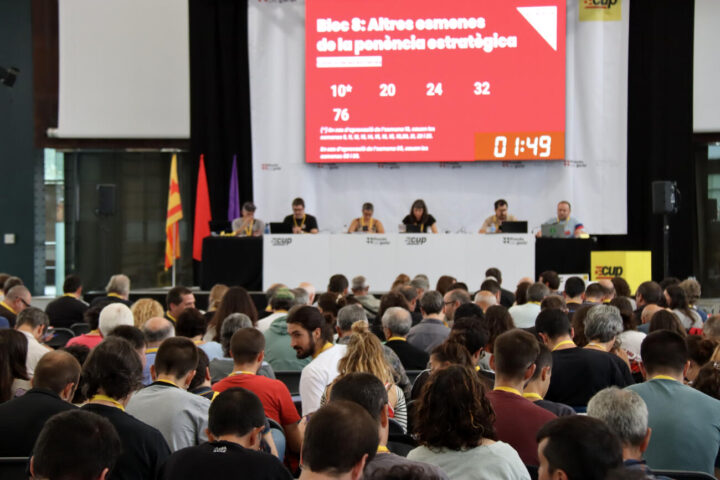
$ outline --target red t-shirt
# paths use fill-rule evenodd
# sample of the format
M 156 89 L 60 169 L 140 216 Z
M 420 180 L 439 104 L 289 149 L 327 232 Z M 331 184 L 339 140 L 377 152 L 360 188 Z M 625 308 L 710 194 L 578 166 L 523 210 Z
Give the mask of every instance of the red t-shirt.
M 91 334 L 84 334 L 72 338 L 67 342 L 66 346 L 79 345 L 87 346 L 91 350 L 100 343 L 102 342 L 103 338 L 101 335 L 97 334 L 89 335 Z
M 536 405 L 528 399 L 513 393 L 498 390 L 494 390 L 486 394 L 492 405 L 496 415 L 495 428 L 498 439 L 511 445 L 518 453 L 524 464 L 535 466 L 539 465 L 537 450 L 538 446 L 536 439 L 537 432 L 547 422 L 554 419 L 556 415 Z
M 272 419 L 283 426 L 298 422 L 300 418 L 289 391 L 285 384 L 278 380 L 268 378 L 260 375 L 246 374 L 236 374 L 227 377 L 213 385 L 213 391 L 222 392 L 230 388 L 237 387 L 241 387 L 253 392 L 258 396 L 262 403 L 267 417 Z

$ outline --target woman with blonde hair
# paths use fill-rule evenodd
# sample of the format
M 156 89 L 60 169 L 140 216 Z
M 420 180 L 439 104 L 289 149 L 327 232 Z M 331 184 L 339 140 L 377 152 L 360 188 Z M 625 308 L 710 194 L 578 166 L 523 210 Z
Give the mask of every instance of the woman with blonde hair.
M 410 284 L 410 280 L 411 280 L 409 276 L 403 273 L 400 273 L 396 278 L 392 284 L 390 291 L 394 290 L 399 287 Z
M 380 341 L 369 329 L 366 322 L 357 322 L 352 325 L 352 333 L 347 344 L 347 353 L 338 363 L 339 379 L 347 374 L 359 372 L 370 373 L 374 375 L 382 381 L 388 393 L 389 416 L 402 426 L 403 430 L 407 430 L 407 408 L 404 394 L 401 388 L 394 383 L 393 370 L 385 358 L 383 347 Z M 332 383 L 327 390 L 324 400 L 328 398 Z
M 164 312 L 162 304 L 155 300 L 150 298 L 142 298 L 133 303 L 130 309 L 133 315 L 134 321 L 134 327 L 141 328 L 148 319 L 155 317 L 163 317 L 165 312 Z
M 223 297 L 229 288 L 226 284 L 215 284 L 209 292 L 208 301 L 208 307 L 206 313 L 204 314 L 206 319 L 210 322 L 216 310 L 218 309 Z

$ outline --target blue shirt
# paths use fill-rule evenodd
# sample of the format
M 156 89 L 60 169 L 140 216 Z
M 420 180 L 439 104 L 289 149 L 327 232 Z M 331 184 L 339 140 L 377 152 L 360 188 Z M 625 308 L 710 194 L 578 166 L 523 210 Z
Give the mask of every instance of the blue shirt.
M 713 475 L 715 460 L 720 448 L 720 401 L 677 381 L 664 379 L 655 379 L 627 387 L 640 395 L 646 403 L 649 412 L 648 425 L 653 431 L 648 448 L 644 455 L 648 465 L 654 470 L 672 470 L 701 471 Z

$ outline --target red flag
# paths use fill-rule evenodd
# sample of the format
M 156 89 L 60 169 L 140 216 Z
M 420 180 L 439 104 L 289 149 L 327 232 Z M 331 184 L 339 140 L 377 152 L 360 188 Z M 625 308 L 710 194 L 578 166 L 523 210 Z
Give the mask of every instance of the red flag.
M 183 217 L 179 188 L 177 170 L 177 162 L 176 155 L 173 153 L 171 164 L 166 225 L 165 270 L 168 270 L 173 264 L 176 258 L 180 258 L 179 226 L 179 222 Z
M 193 259 L 200 261 L 202 260 L 202 242 L 205 237 L 210 236 L 211 209 L 205 169 L 204 162 L 204 155 L 200 155 L 200 160 L 196 193 L 193 245 Z

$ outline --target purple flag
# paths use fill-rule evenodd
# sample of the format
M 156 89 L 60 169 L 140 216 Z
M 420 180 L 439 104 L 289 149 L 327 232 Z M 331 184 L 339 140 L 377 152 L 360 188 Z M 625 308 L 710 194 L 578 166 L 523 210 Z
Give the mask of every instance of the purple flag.
M 228 221 L 232 222 L 235 218 L 239 218 L 241 216 L 240 212 L 239 191 L 236 158 L 234 154 L 230 182 L 230 188 L 228 210 Z

